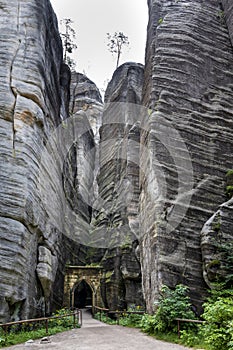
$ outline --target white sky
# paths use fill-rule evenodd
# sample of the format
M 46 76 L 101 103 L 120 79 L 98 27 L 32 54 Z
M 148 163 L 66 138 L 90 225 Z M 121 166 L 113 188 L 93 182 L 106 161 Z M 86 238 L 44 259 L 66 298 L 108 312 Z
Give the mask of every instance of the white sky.
M 66 18 L 71 18 L 74 22 L 72 26 L 76 32 L 76 43 L 78 47 L 71 56 L 76 62 L 76 70 L 87 75 L 90 79 L 94 81 L 99 88 L 106 88 L 107 80 L 110 80 L 114 71 L 116 64 L 116 58 L 107 50 L 107 39 L 106 32 L 113 34 L 117 31 L 122 31 L 129 39 L 130 43 L 129 48 L 125 47 L 120 60 L 120 64 L 129 61 L 144 63 L 146 39 L 146 33 L 148 18 L 147 0 L 50 0 L 59 20 Z

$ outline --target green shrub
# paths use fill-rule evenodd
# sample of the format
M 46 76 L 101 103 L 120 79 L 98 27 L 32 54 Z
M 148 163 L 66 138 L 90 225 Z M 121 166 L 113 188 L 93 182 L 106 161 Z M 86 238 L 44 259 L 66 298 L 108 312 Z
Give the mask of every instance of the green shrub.
M 233 350 L 233 291 L 231 290 L 227 290 L 223 291 L 216 291 L 212 293 L 212 297 L 208 299 L 206 303 L 203 304 L 204 312 L 202 316 L 206 322 L 200 329 L 200 335 L 205 339 L 205 343 L 209 346 L 210 349 L 217 350 Z
M 191 347 L 198 347 L 203 348 L 203 345 L 204 341 L 199 332 L 198 331 L 188 330 L 181 330 L 180 332 L 180 336 L 181 342 L 182 344 Z M 199 326 L 200 327 L 199 325 L 197 328 L 197 330 Z
M 229 169 L 226 174 L 226 178 L 227 177 L 233 176 L 233 169 Z
M 123 326 L 134 327 L 139 328 L 141 327 L 141 323 L 143 316 L 142 314 L 124 314 L 120 317 L 119 322 L 119 324 Z
M 57 327 L 72 328 L 73 326 L 73 316 L 66 316 L 68 317 L 59 318 L 55 318 L 50 320 L 49 323 L 49 327 Z M 64 308 L 59 310 L 55 313 L 54 312 L 52 316 L 62 316 L 68 314 L 69 314 L 72 312 L 68 309 Z M 76 322 L 76 326 L 78 326 L 77 324 L 77 320 Z
M 177 321 L 174 320 L 177 318 L 183 318 L 196 319 L 195 315 L 191 308 L 190 298 L 187 296 L 187 292 L 188 288 L 181 284 L 176 286 L 175 291 L 166 286 L 161 287 L 161 293 L 156 314 L 152 316 L 146 315 L 142 320 L 142 329 L 146 332 L 151 334 L 155 333 L 173 331 L 177 331 Z M 195 327 L 195 325 L 191 324 L 184 326 L 187 328 Z
M 98 314 L 97 312 L 94 316 L 94 318 L 103 322 L 111 325 L 115 325 L 117 322 L 116 320 L 111 318 L 105 314 L 103 313 L 98 312 Z
M 226 185 L 226 194 L 228 198 L 231 198 L 233 195 L 233 186 L 232 185 L 228 185 L 227 187 Z
M 150 315 L 146 314 L 142 316 L 141 325 L 142 331 L 151 335 L 155 333 L 156 316 L 154 315 Z

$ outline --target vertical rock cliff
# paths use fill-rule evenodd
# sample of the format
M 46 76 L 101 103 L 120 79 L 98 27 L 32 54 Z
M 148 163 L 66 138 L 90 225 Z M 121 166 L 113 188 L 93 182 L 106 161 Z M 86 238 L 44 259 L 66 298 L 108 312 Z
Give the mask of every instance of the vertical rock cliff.
M 141 288 L 141 276 L 139 258 L 137 252 L 138 248 L 139 182 L 139 148 L 140 136 L 137 115 L 132 116 L 133 106 L 140 104 L 143 79 L 143 65 L 134 63 L 126 63 L 119 67 L 115 72 L 111 81 L 108 85 L 105 96 L 105 105 L 102 124 L 100 131 L 100 164 L 98 178 L 99 197 L 95 204 L 95 209 L 92 221 L 92 235 L 100 240 L 95 243 L 106 248 L 106 252 L 102 260 L 105 271 L 105 278 L 103 282 L 103 292 L 105 305 L 114 310 L 126 307 L 133 303 L 141 306 L 143 302 Z
M 127 308 L 132 304 L 143 305 L 143 294 L 148 312 L 152 312 L 162 284 L 173 287 L 180 282 L 189 287 L 193 304 L 199 312 L 207 287 L 212 288 L 214 282 L 231 278 L 229 267 L 229 252 L 232 247 L 232 170 L 226 174 L 233 164 L 233 24 L 233 6 L 231 0 L 148 0 L 149 16 L 145 69 L 141 64 L 127 62 L 116 70 L 106 90 L 104 106 L 97 86 L 83 74 L 72 72 L 63 62 L 62 45 L 58 30 L 57 21 L 49 0 L 15 1 L 2 0 L 0 6 L 0 76 L 1 80 L 0 97 L 0 308 L 0 322 L 43 315 L 62 305 L 65 264 L 79 265 L 101 264 L 103 269 L 102 294 L 104 305 L 113 310 Z
M 90 224 L 93 214 L 92 210 L 94 201 L 98 196 L 98 186 L 96 182 L 96 178 L 99 167 L 99 130 L 102 123 L 102 117 L 103 105 L 101 96 L 99 91 L 95 84 L 87 77 L 82 73 L 72 72 L 70 88 L 70 97 L 69 110 L 71 118 L 76 119 L 75 127 L 78 131 L 77 138 L 68 153 L 65 164 L 63 176 L 65 193 L 72 209 L 77 215 L 77 219 L 70 229 L 68 235 L 66 258 L 67 263 L 73 265 L 81 265 L 99 263 L 103 255 L 102 250 L 95 249 L 91 246 L 90 229 Z M 72 233 L 80 231 L 80 235 L 75 235 Z M 83 225 L 79 224 L 83 221 Z
M 57 20 L 49 1 L 43 0 L 39 2 L 34 1 L 1 1 L 0 10 L 1 14 L 0 19 L 1 32 L 0 37 L 1 46 L 0 61 L 1 90 L 0 95 L 0 131 L 1 135 L 0 174 L 1 187 L 0 216 L 0 258 L 1 262 L 0 295 L 0 320 L 24 318 L 41 314 L 49 310 L 49 300 L 56 274 L 60 252 L 59 240 L 61 235 L 48 223 L 46 211 L 43 207 L 38 188 L 38 179 L 40 168 L 40 159 L 46 142 L 50 135 L 61 121 L 60 108 L 68 103 L 61 99 L 62 91 L 67 90 L 69 83 L 69 73 L 65 74 L 66 68 L 62 63 L 62 45 L 58 31 Z M 67 117 L 67 113 L 63 108 L 63 118 Z M 53 182 L 52 178 L 48 176 L 47 181 Z
M 232 15 L 232 6 L 230 1 L 222 1 L 226 11 L 225 16 L 220 2 L 211 0 L 173 1 L 149 0 L 149 17 L 145 72 L 145 81 L 143 93 L 143 102 L 150 110 L 145 129 L 141 137 L 141 143 L 147 151 L 142 153 L 140 158 L 142 172 L 146 175 L 141 177 L 141 191 L 140 205 L 141 211 L 142 253 L 141 257 L 144 293 L 148 310 L 153 311 L 153 303 L 157 300 L 160 286 L 164 284 L 173 287 L 178 283 L 184 283 L 190 287 L 190 292 L 194 305 L 199 309 L 207 286 L 203 278 L 201 242 L 201 231 L 204 224 L 225 200 L 224 188 L 225 172 L 232 167 L 233 127 L 232 90 L 233 74 L 232 31 L 230 19 Z M 225 215 L 225 207 L 221 210 L 221 215 Z

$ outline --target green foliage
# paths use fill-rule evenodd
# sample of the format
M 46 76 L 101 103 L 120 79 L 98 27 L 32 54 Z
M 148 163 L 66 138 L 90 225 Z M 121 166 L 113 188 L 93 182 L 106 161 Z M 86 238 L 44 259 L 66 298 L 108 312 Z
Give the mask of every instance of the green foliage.
M 230 288 L 232 288 L 233 286 L 233 243 L 231 242 L 227 242 L 229 243 L 222 243 L 218 245 L 218 248 L 221 256 L 221 260 L 224 261 L 224 270 L 225 272 L 224 281 L 223 287 Z
M 112 54 L 116 54 L 117 58 L 116 68 L 118 68 L 119 64 L 120 57 L 122 53 L 123 46 L 127 46 L 129 45 L 129 41 L 127 36 L 122 32 L 116 32 L 113 34 L 107 33 L 108 42 L 107 47 L 108 45 L 108 49 Z
M 0 347 L 9 346 L 28 341 L 30 339 L 36 339 L 41 338 L 47 335 L 51 335 L 73 328 L 73 316 L 69 316 L 59 319 L 55 319 L 49 320 L 48 325 L 48 334 L 46 334 L 45 322 L 35 323 L 27 323 L 27 324 L 11 326 L 8 330 L 7 337 L 0 327 Z M 61 316 L 70 313 L 70 311 L 66 309 L 62 309 L 58 311 L 52 316 Z
M 217 16 L 219 19 L 222 25 L 223 23 L 224 25 L 225 20 L 225 18 L 224 20 L 225 15 L 223 10 L 219 10 Z
M 144 315 L 140 314 L 123 314 L 121 318 L 120 316 L 119 323 L 120 325 L 125 326 L 139 328 L 141 327 L 141 322 Z
M 226 194 L 228 198 L 231 198 L 233 195 L 233 185 L 229 185 L 227 186 L 226 187 Z
M 233 176 L 233 169 L 229 169 L 226 174 L 226 178 L 227 177 Z
M 202 316 L 206 322 L 200 329 L 199 333 L 203 338 L 210 349 L 217 350 L 233 350 L 233 290 L 225 290 L 223 291 L 216 291 L 212 292 L 212 296 L 208 300 L 207 302 L 203 304 L 204 312 Z
M 157 321 L 156 320 L 156 316 L 154 315 L 150 315 L 146 314 L 142 316 L 141 325 L 142 331 L 151 335 L 155 333 L 155 325 Z
M 66 316 L 68 317 L 57 318 L 51 319 L 49 322 L 49 326 L 52 327 L 62 327 L 67 328 L 69 329 L 73 327 L 73 316 Z M 54 312 L 52 316 L 61 316 L 72 313 L 71 312 L 71 311 L 65 308 L 58 310 L 55 314 Z M 76 326 L 78 326 L 77 324 Z
M 155 315 L 145 315 L 142 321 L 142 329 L 146 332 L 151 334 L 155 334 L 160 332 L 177 331 L 177 322 L 174 320 L 177 318 L 184 318 L 195 319 L 195 315 L 191 308 L 190 298 L 187 296 L 187 292 L 188 288 L 183 285 L 177 285 L 174 291 L 167 286 L 163 286 L 161 290 L 161 294 L 158 305 L 157 311 Z
M 114 319 L 110 318 L 110 317 L 103 313 L 102 313 L 99 312 L 95 314 L 94 318 L 103 322 L 111 325 L 114 325 L 118 322 Z
M 73 29 L 71 25 L 73 22 L 70 18 L 66 18 L 62 20 L 61 21 L 61 25 L 65 26 L 63 27 L 65 28 L 63 33 L 61 33 L 62 43 L 63 41 L 64 53 L 64 62 L 70 66 L 71 70 L 74 70 L 75 68 L 75 64 L 74 60 L 69 57 L 68 55 L 72 53 L 76 48 L 77 50 L 77 45 L 75 44 L 73 40 L 76 38 L 76 34 L 74 29 Z
M 212 227 L 214 231 L 218 233 L 220 230 L 221 226 L 221 222 L 219 221 L 217 222 L 213 222 Z
M 198 332 L 197 331 L 189 330 L 181 330 L 180 332 L 181 336 L 180 334 L 181 343 L 187 346 L 192 347 L 202 347 L 203 345 L 203 338 L 199 336 Z
M 158 23 L 158 25 L 161 25 L 163 22 L 163 18 L 159 18 Z
M 9 346 L 25 342 L 31 339 L 38 339 L 43 337 L 49 335 L 49 336 L 66 330 L 66 328 L 58 326 L 53 328 L 49 328 L 48 333 L 47 335 L 46 332 L 45 328 L 32 331 L 16 333 L 9 333 L 6 338 L 4 334 L 1 330 L 0 337 L 0 348 L 2 347 Z

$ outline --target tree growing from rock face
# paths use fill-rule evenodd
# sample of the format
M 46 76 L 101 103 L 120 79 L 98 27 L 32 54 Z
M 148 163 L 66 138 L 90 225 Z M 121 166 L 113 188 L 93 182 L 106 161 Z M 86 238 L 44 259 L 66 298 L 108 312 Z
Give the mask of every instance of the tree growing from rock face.
M 117 61 L 116 68 L 118 68 L 119 64 L 119 62 L 122 51 L 123 46 L 127 46 L 129 45 L 129 41 L 127 36 L 122 32 L 116 32 L 113 34 L 107 33 L 107 37 L 109 41 L 107 45 L 110 52 L 117 55 Z
M 75 63 L 73 59 L 69 57 L 69 54 L 73 52 L 77 47 L 73 40 L 76 38 L 76 34 L 74 29 L 73 29 L 71 25 L 73 22 L 70 18 L 66 18 L 62 20 L 61 19 L 61 23 L 65 28 L 65 32 L 61 34 L 64 50 L 64 61 L 71 69 L 71 70 L 75 68 Z

